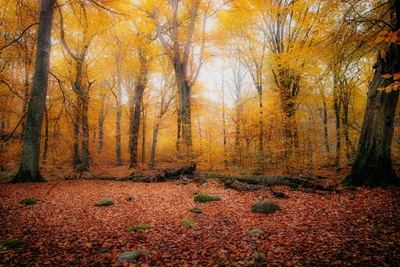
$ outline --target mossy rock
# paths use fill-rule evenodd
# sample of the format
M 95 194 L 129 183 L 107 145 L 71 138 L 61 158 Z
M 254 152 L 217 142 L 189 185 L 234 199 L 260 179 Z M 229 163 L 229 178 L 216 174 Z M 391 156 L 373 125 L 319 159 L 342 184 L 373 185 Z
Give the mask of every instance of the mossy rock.
M 104 248 L 100 248 L 97 252 L 96 254 L 104 254 L 108 252 L 109 252 L 109 250 Z
M 262 236 L 264 235 L 264 231 L 260 230 L 262 229 L 254 228 L 256 229 L 253 229 L 247 232 L 250 234 L 254 235 L 258 235 Z
M 144 253 L 148 255 L 150 254 L 150 250 L 145 249 L 143 250 L 135 250 L 121 253 L 118 257 L 118 261 L 124 261 L 124 260 L 130 263 L 132 263 L 132 262 L 140 257 L 140 255 Z
M 197 225 L 197 223 L 189 220 L 183 220 L 180 225 L 180 226 L 185 227 L 190 226 L 188 227 L 193 227 Z
M 189 210 L 193 213 L 201 214 L 202 213 L 202 209 L 200 208 L 198 208 L 196 207 Z
M 205 194 L 199 194 L 195 196 L 194 199 L 195 202 L 206 202 L 219 201 L 222 199 L 218 196 L 211 195 Z
M 37 204 L 38 202 L 38 200 L 34 198 L 26 198 L 22 199 L 19 203 L 21 204 L 30 205 Z
M 24 241 L 17 239 L 13 239 L 11 240 L 7 240 L 3 242 L 0 243 L 0 248 L 4 250 L 13 249 L 11 248 L 16 248 L 20 247 L 24 245 Z
M 252 207 L 252 211 L 258 213 L 264 213 L 271 214 L 278 210 L 280 210 L 280 206 L 277 204 L 267 200 L 258 200 Z
M 105 198 L 101 199 L 94 203 L 94 206 L 110 206 L 115 204 L 113 200 L 109 198 Z
M 140 230 L 148 230 L 152 229 L 152 227 L 148 225 L 141 225 L 139 226 L 134 226 L 129 229 L 128 228 L 128 232 L 136 232 Z

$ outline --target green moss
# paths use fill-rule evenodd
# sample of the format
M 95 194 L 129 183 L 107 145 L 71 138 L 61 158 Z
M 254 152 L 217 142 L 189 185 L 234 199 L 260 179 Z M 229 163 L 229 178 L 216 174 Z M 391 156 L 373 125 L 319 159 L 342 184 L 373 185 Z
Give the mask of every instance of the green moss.
M 252 207 L 252 211 L 258 213 L 264 213 L 271 214 L 278 210 L 280 210 L 280 206 L 279 205 L 269 201 L 265 200 L 258 200 Z
M 16 248 L 20 247 L 24 245 L 24 241 L 16 239 L 12 239 L 14 240 L 7 240 L 1 243 L 0 244 L 0 248 L 4 250 L 13 249 L 11 248 Z
M 191 212 L 199 214 L 202 213 L 202 209 L 200 208 L 195 207 L 195 208 L 190 209 Z
M 94 206 L 108 206 L 113 205 L 115 204 L 113 200 L 109 198 L 106 198 L 98 200 L 95 204 L 94 202 Z
M 33 198 L 25 198 L 23 199 L 18 203 L 28 205 L 36 204 L 38 201 L 37 199 Z
M 262 236 L 264 235 L 264 231 L 260 230 L 262 229 L 254 228 L 256 229 L 253 229 L 247 232 L 250 234 L 254 235 L 258 235 Z
M 199 194 L 194 197 L 194 201 L 197 202 L 205 202 L 218 201 L 222 199 L 218 196 L 216 196 L 205 194 Z
M 188 226 L 193 227 L 197 225 L 197 223 L 189 220 L 183 220 L 180 225 L 180 226 L 184 227 Z
M 128 232 L 136 232 L 140 230 L 148 230 L 152 229 L 152 227 L 147 225 L 142 225 L 140 226 L 134 226 L 129 229 L 128 228 Z

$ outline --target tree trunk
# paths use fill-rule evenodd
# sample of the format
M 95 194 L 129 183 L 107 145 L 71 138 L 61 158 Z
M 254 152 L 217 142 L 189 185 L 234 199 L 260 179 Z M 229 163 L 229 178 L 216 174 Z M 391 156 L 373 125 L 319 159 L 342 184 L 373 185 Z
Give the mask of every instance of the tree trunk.
M 393 74 L 400 71 L 400 64 L 398 60 L 400 56 L 400 45 L 391 44 L 387 50 L 385 59 L 379 57 L 375 67 L 376 67 L 373 79 L 369 86 L 367 104 L 360 138 L 355 161 L 352 167 L 351 173 L 341 182 L 344 184 L 349 185 L 373 187 L 378 186 L 385 187 L 392 184 L 400 184 L 400 180 L 392 168 L 391 155 L 391 145 L 393 134 L 393 124 L 399 91 L 391 91 L 389 94 L 384 91 L 377 91 L 378 88 L 388 86 L 394 80 L 382 78 L 383 74 Z
M 89 96 L 88 92 L 85 92 L 85 94 L 82 98 L 82 116 L 81 120 L 82 126 L 82 163 L 81 170 L 87 170 L 89 167 L 90 154 L 89 153 L 89 133 L 88 112 L 88 105 Z
M 44 116 L 45 120 L 45 131 L 44 142 L 43 149 L 42 164 L 46 165 L 48 150 L 49 132 L 49 121 L 48 110 L 45 105 Z
M 182 148 L 186 157 L 186 161 L 187 159 L 188 163 L 193 156 L 192 145 L 193 147 L 192 140 L 192 135 L 191 112 L 191 87 L 188 82 L 185 73 L 184 68 L 181 62 L 180 64 L 177 59 L 174 63 L 174 68 L 176 77 L 176 81 L 178 86 L 180 101 L 179 100 L 180 106 L 180 112 L 181 126 L 183 146 Z M 176 56 L 179 56 L 178 52 Z
M 79 99 L 78 102 L 75 108 L 75 120 L 73 124 L 74 128 L 74 134 L 73 153 L 73 169 L 76 171 L 81 163 L 81 159 L 79 151 L 80 130 L 80 124 L 81 118 L 80 114 L 79 109 L 81 105 L 79 103 Z
M 146 151 L 146 109 L 144 107 L 144 103 L 142 102 L 142 136 L 142 146 L 141 150 L 142 157 L 141 162 L 144 163 L 145 163 Z
M 98 123 L 98 144 L 97 146 L 98 150 L 98 154 L 101 155 L 103 146 L 104 144 L 104 130 L 105 112 L 105 96 L 103 95 L 101 95 L 101 100 L 99 112 Z
M 51 47 L 51 32 L 55 0 L 42 0 L 39 22 L 36 55 L 36 59 L 34 76 L 30 100 L 28 106 L 26 127 L 22 152 L 21 164 L 18 172 L 12 181 L 13 183 L 26 182 L 39 182 L 46 181 L 39 171 L 40 147 L 41 133 L 42 123 L 46 100 Z
M 122 58 L 121 54 L 116 56 L 117 70 L 117 96 L 116 101 L 117 106 L 116 123 L 116 163 L 117 167 L 122 165 L 122 161 L 121 140 L 121 128 L 122 106 L 122 80 L 121 75 L 122 77 L 121 70 Z
M 143 94 L 147 83 L 148 70 L 147 65 L 147 60 L 143 54 L 142 54 L 143 51 L 139 53 L 140 59 L 140 67 L 139 74 L 136 80 L 135 89 L 135 94 L 130 104 L 131 105 L 130 110 L 130 140 L 129 144 L 130 156 L 130 168 L 136 167 L 138 162 L 138 145 L 139 131 L 141 120 L 141 114 L 143 98 Z

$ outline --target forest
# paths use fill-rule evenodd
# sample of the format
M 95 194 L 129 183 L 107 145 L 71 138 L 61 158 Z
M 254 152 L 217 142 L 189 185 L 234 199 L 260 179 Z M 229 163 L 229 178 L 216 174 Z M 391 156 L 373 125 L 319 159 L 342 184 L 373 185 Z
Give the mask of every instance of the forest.
M 400 266 L 400 231 L 398 207 L 400 200 L 400 115 L 397 105 L 400 81 L 400 0 L 75 0 L 0 0 L 0 118 L 0 266 Z M 257 205 L 268 205 L 267 211 L 258 209 Z

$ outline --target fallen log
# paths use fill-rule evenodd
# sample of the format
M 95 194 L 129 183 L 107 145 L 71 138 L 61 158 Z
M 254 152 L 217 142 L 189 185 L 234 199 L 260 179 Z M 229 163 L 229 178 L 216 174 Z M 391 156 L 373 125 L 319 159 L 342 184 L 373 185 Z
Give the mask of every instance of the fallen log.
M 130 180 L 136 182 L 163 182 L 169 180 L 184 180 L 188 178 L 187 175 L 191 175 L 196 169 L 196 162 L 195 164 L 194 162 L 187 165 L 185 165 L 178 169 L 168 169 L 158 170 L 155 172 L 150 173 L 146 174 L 140 173 L 135 173 L 135 172 L 128 176 L 123 178 L 123 180 Z
M 317 184 L 301 178 L 295 178 L 287 176 L 276 175 L 272 176 L 254 175 L 253 176 L 235 177 L 230 177 L 225 183 L 226 187 L 235 189 L 241 191 L 245 191 L 254 190 L 258 189 L 257 186 L 286 186 L 297 189 L 300 188 L 306 188 L 315 190 L 332 191 L 338 191 L 335 187 L 329 186 L 329 187 Z

